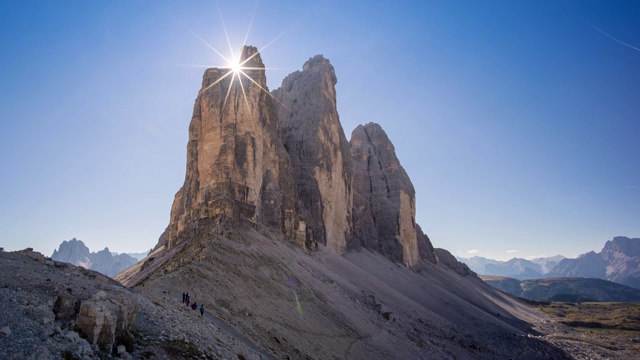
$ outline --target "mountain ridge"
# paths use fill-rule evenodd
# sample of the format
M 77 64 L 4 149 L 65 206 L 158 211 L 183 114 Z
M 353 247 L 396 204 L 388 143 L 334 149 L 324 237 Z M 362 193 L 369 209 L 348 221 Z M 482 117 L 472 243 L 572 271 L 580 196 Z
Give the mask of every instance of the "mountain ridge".
M 65 262 L 77 266 L 81 266 L 87 269 L 96 271 L 108 276 L 113 276 L 139 261 L 126 253 L 116 254 L 111 253 L 107 247 L 97 252 L 90 252 L 89 248 L 80 240 L 74 238 L 68 241 L 63 241 L 57 250 L 56 248 L 51 256 L 53 260 Z
M 640 289 L 640 238 L 630 238 L 622 236 L 617 236 L 612 239 L 607 241 L 602 249 L 599 253 L 592 251 L 581 255 L 575 259 L 563 259 L 549 274 L 549 276 L 558 277 L 568 276 L 594 278 L 607 280 L 638 289 Z

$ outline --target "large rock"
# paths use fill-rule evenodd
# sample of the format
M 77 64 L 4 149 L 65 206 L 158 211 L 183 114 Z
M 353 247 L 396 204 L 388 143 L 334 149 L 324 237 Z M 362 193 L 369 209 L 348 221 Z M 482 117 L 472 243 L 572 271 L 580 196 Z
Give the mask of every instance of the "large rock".
M 116 334 L 126 332 L 135 319 L 136 314 L 138 310 L 138 304 L 135 298 L 130 294 L 120 289 L 115 289 L 110 292 L 100 291 L 87 300 L 83 301 L 80 306 L 80 310 L 77 316 L 76 325 L 87 337 L 88 341 L 93 345 L 98 345 L 102 350 L 110 352 L 115 342 Z
M 420 258 L 415 219 L 415 190 L 408 176 L 398 160 L 393 145 L 379 124 L 369 123 L 364 126 L 360 125 L 353 131 L 350 142 L 350 147 L 354 168 L 353 189 L 354 193 L 353 208 L 353 219 L 354 237 L 363 247 L 376 251 L 395 261 L 403 262 L 408 266 L 414 266 Z
M 167 240 L 169 248 L 189 238 L 188 234 L 180 238 L 184 230 L 202 220 L 212 219 L 229 221 L 246 220 L 262 223 L 285 232 L 286 237 L 301 244 L 305 242 L 304 231 L 299 231 L 305 224 L 299 221 L 295 187 L 292 176 L 289 157 L 280 139 L 279 127 L 271 97 L 267 90 L 263 63 L 255 47 L 244 46 L 241 58 L 246 76 L 227 69 L 212 68 L 206 70 L 195 105 L 189 129 L 189 139 L 187 147 L 187 167 L 184 185 L 176 194 L 172 208 Z
M 320 54 L 306 61 L 302 71 L 297 71 L 287 76 L 282 82 L 282 86 L 273 91 L 278 117 L 281 123 L 281 135 L 283 143 L 291 159 L 298 197 L 307 211 L 305 215 L 307 238 L 306 248 L 314 249 L 318 243 L 325 244 L 339 253 L 343 253 L 350 247 L 351 233 L 352 189 L 352 164 L 348 141 L 341 126 L 337 110 L 335 85 L 337 81 L 333 66 Z

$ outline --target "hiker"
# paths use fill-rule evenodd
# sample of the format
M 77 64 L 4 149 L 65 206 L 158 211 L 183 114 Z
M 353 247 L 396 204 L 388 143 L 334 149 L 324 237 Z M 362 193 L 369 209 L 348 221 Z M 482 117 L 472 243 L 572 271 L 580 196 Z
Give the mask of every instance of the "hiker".
M 200 313 L 202 317 L 204 313 L 204 305 L 202 304 L 200 308 Z
M 186 299 L 186 295 L 184 291 L 182 294 L 182 302 L 184 303 Z
M 191 306 L 192 310 L 196 310 L 197 308 L 197 304 L 195 301 Z
M 189 301 L 189 294 L 190 293 L 186 292 L 185 297 L 185 301 Z

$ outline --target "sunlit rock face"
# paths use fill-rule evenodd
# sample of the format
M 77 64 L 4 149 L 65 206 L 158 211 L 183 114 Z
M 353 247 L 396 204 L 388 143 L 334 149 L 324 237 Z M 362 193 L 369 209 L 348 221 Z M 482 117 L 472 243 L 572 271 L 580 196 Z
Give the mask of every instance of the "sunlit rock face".
M 364 247 L 378 252 L 398 262 L 403 262 L 408 266 L 414 266 L 420 258 L 415 219 L 415 190 L 408 176 L 396 156 L 394 147 L 384 131 L 378 124 L 370 123 L 364 126 L 360 125 L 353 131 L 350 142 L 350 148 L 354 168 L 353 191 L 353 229 L 355 239 Z M 430 246 L 430 242 L 422 245 L 427 251 Z M 428 241 L 425 235 L 421 242 Z
M 273 92 L 278 116 L 281 123 L 281 135 L 283 143 L 290 156 L 298 197 L 306 211 L 305 215 L 307 238 L 306 248 L 313 249 L 320 243 L 328 246 L 339 253 L 344 253 L 350 246 L 351 234 L 352 190 L 352 164 L 348 141 L 341 126 L 337 110 L 335 85 L 337 81 L 333 66 L 320 54 L 306 61 L 302 71 L 297 71 L 287 76 L 280 87 Z
M 175 196 L 168 231 L 168 244 L 170 248 L 181 241 L 180 236 L 187 226 L 203 219 L 223 219 L 232 221 L 242 219 L 258 222 L 283 231 L 286 237 L 301 244 L 305 242 L 304 231 L 297 231 L 305 225 L 299 222 L 295 191 L 289 157 L 280 139 L 278 123 L 272 101 L 267 89 L 263 63 L 255 47 L 245 46 L 242 51 L 241 61 L 248 60 L 243 66 L 257 70 L 243 70 L 247 76 L 235 74 L 228 69 L 210 68 L 203 75 L 202 89 L 198 93 L 189 129 L 189 139 L 187 149 L 187 167 L 184 185 Z

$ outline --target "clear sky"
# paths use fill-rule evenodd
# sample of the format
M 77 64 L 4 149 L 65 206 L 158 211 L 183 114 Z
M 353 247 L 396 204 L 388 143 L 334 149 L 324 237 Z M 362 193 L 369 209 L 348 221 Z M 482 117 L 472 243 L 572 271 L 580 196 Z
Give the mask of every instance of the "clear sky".
M 262 49 L 270 90 L 278 87 L 282 79 L 316 54 L 323 54 L 336 67 L 338 109 L 347 137 L 358 124 L 377 121 L 387 132 L 417 191 L 417 220 L 435 245 L 460 256 L 476 255 L 499 259 L 561 254 L 570 257 L 601 248 L 606 240 L 618 235 L 640 238 L 640 1 L 250 1 L 22 1 L 0 0 L 0 245 L 11 251 L 31 246 L 49 256 L 62 241 L 77 237 L 94 252 L 107 246 L 114 252 L 136 252 L 151 249 L 168 223 L 171 204 L 184 179 L 188 125 L 204 68 L 198 65 L 226 65 L 204 42 L 228 55 L 221 13 L 235 51 L 239 50 L 251 23 L 247 43 Z

